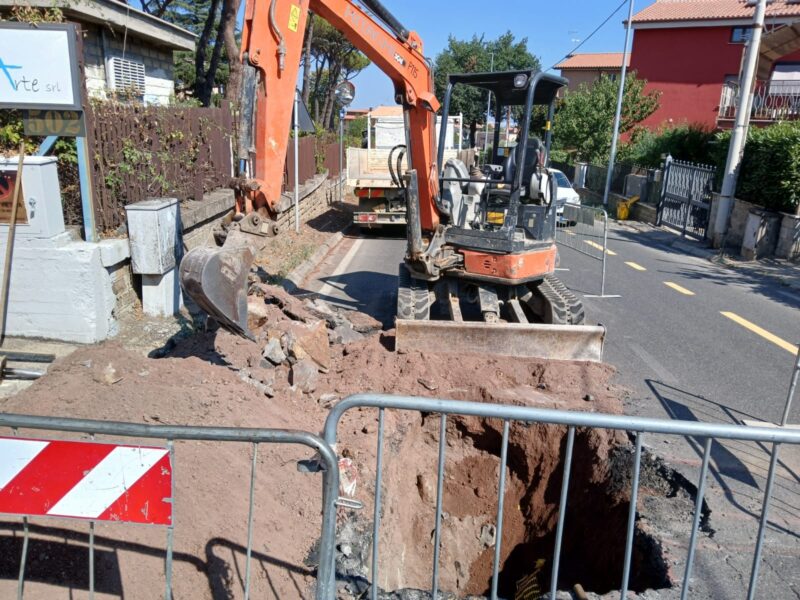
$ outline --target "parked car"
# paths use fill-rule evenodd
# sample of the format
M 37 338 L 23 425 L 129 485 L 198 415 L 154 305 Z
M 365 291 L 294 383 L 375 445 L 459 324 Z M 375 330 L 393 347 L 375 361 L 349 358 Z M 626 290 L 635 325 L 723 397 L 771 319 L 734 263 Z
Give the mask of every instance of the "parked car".
M 574 221 L 569 221 L 563 217 L 565 204 L 577 206 L 581 206 L 581 200 L 580 196 L 575 190 L 569 180 L 564 173 L 556 169 L 549 169 L 555 178 L 558 187 L 556 201 L 556 207 L 557 223 L 562 224 L 574 224 Z

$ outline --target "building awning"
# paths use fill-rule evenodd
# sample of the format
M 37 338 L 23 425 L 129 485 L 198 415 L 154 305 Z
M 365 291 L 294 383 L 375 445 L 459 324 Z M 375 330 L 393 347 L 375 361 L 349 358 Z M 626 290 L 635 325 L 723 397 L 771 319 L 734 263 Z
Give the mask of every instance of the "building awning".
M 800 22 L 796 22 L 776 29 L 768 33 L 766 32 L 762 35 L 757 73 L 757 78 L 764 80 L 769 79 L 775 63 L 785 56 L 793 52 L 800 50 Z
M 121 32 L 126 30 L 137 37 L 145 39 L 156 46 L 173 50 L 194 51 L 197 37 L 194 33 L 142 11 L 118 0 L 98 0 L 79 2 L 72 0 L 25 0 L 25 5 L 41 9 L 58 8 L 63 11 L 68 20 L 89 23 L 95 23 Z M 12 7 L 19 4 L 19 0 L 0 0 L 0 8 Z

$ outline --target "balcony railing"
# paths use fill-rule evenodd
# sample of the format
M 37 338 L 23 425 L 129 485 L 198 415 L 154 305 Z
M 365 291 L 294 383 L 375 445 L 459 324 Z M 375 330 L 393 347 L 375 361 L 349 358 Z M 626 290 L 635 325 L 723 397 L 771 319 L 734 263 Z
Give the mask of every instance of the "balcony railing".
M 752 98 L 751 120 L 758 121 L 769 121 L 792 120 L 800 118 L 800 81 L 757 81 Z M 738 103 L 739 91 L 739 84 L 735 82 L 726 82 L 722 88 L 719 110 L 719 121 L 734 120 Z

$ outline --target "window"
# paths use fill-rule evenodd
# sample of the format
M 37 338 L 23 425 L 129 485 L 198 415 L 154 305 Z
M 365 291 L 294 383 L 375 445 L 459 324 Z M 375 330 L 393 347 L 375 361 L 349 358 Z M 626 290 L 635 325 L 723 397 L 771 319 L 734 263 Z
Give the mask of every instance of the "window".
M 144 63 L 118 57 L 112 57 L 109 61 L 109 66 L 111 70 L 111 75 L 110 79 L 113 90 L 123 92 L 127 91 L 139 96 L 143 95 L 145 91 L 145 67 Z
M 752 28 L 748 27 L 733 27 L 731 31 L 731 43 L 745 43 L 751 39 L 752 35 Z

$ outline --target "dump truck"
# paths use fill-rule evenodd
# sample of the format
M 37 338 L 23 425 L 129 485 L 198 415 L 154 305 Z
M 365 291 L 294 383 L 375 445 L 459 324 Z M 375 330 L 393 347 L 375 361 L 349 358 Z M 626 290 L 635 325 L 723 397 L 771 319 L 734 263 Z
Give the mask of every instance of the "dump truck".
M 369 111 L 366 116 L 366 127 L 361 148 L 349 147 L 347 151 L 347 185 L 353 189 L 358 201 L 358 208 L 354 213 L 353 222 L 363 229 L 372 229 L 395 225 L 406 226 L 406 202 L 400 175 L 408 169 L 403 112 L 401 106 L 381 106 Z M 463 115 L 449 117 L 445 147 L 445 159 L 457 158 L 467 165 L 473 165 L 476 153 L 474 148 L 463 148 Z

